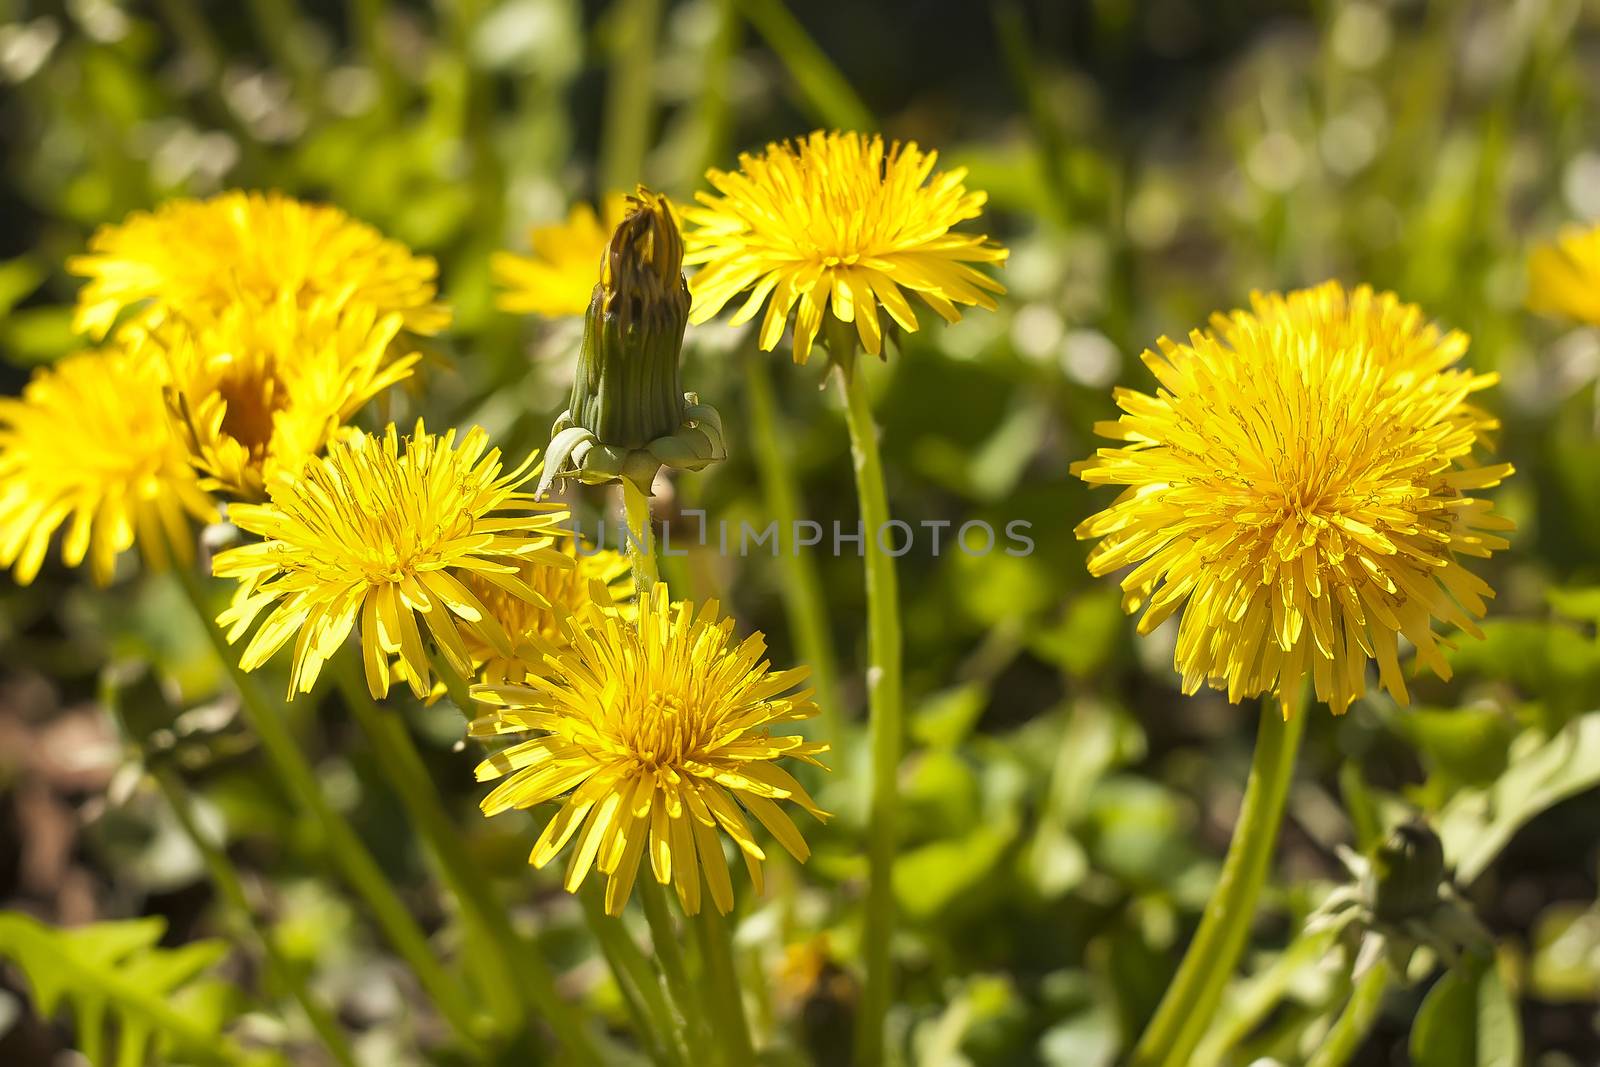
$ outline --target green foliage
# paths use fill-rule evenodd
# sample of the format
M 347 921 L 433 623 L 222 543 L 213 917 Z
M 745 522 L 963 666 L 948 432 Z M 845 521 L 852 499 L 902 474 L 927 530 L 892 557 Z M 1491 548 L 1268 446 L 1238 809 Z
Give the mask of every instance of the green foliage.
M 1469 954 L 1447 971 L 1428 993 L 1417 1015 L 1410 1037 L 1411 1062 L 1417 1067 L 1521 1067 L 1523 1060 L 1523 1038 L 1516 1006 L 1492 958 Z
M 168 1063 L 225 1065 L 266 1062 L 263 1057 L 247 1055 L 223 1032 L 238 1007 L 238 991 L 225 981 L 205 974 L 228 953 L 221 941 L 197 941 L 172 949 L 158 947 L 167 925 L 158 917 L 100 923 L 72 929 L 53 928 L 19 912 L 0 913 L 0 956 L 14 962 L 26 976 L 40 1015 L 71 1014 L 81 1049 L 94 1067 L 137 1067 Z
M 642 64 L 621 4 L 554 0 L 31 4 L 0 0 L 1 182 L 13 243 L 0 252 L 0 372 L 14 393 L 33 367 L 71 351 L 69 258 L 98 226 L 173 196 L 262 187 L 329 201 L 436 259 L 455 324 L 430 350 L 426 382 L 386 398 L 385 417 L 482 423 L 510 455 L 541 446 L 568 395 L 577 330 L 494 310 L 489 254 L 527 247 L 526 229 L 604 191 L 619 163 L 611 128 L 648 140 L 637 176 L 684 199 L 744 150 L 818 126 L 872 126 L 923 142 L 990 196 L 980 225 L 1012 248 L 999 307 L 947 328 L 931 315 L 869 374 L 895 517 L 953 521 L 939 555 L 919 546 L 900 561 L 906 632 L 907 757 L 901 769 L 895 1024 L 906 1063 L 1091 1067 L 1117 1062 L 1149 1015 L 1200 915 L 1239 798 L 1254 712 L 1178 691 L 1167 633 L 1137 637 L 1112 577 L 1090 578 L 1073 526 L 1112 498 L 1069 476 L 1114 408 L 1112 388 L 1154 386 L 1136 353 L 1247 299 L 1248 291 L 1338 279 L 1390 287 L 1473 339 L 1467 362 L 1504 380 L 1478 397 L 1504 424 L 1497 448 L 1519 468 L 1496 502 L 1519 521 L 1512 551 L 1472 565 L 1497 591 L 1482 641 L 1452 633 L 1452 680 L 1413 675 L 1413 707 L 1372 696 L 1337 723 L 1314 711 L 1271 883 L 1243 966 L 1192 1067 L 1303 1057 L 1345 1004 L 1348 947 L 1302 927 L 1343 875 L 1330 855 L 1342 843 L 1368 854 L 1398 823 L 1424 817 L 1443 838 L 1446 866 L 1497 934 L 1510 988 L 1484 960 L 1461 960 L 1426 995 L 1395 978 L 1382 1028 L 1353 1063 L 1396 1063 L 1412 1015 L 1421 1067 L 1516 1061 L 1505 1006 L 1525 995 L 1528 1052 L 1594 1063 L 1600 980 L 1594 873 L 1600 755 L 1600 528 L 1594 334 L 1529 315 L 1523 306 L 1526 249 L 1564 222 L 1600 213 L 1595 159 L 1600 8 L 1571 0 L 1461 3 L 1277 0 L 879 5 L 811 0 L 665 0 L 642 97 L 614 105 L 607 64 Z M 123 582 L 107 596 L 49 571 L 33 589 L 0 586 L 4 678 L 47 675 L 67 705 L 88 697 L 103 660 L 140 659 L 190 710 L 173 723 L 165 700 L 127 709 L 138 734 L 174 733 L 183 770 L 275 902 L 276 938 L 307 975 L 358 975 L 336 994 L 358 1019 L 377 1052 L 476 1064 L 473 1051 L 442 1052 L 420 997 L 380 981 L 395 963 L 244 732 L 185 728 L 228 717 L 228 685 L 167 582 Z M 861 559 L 822 551 L 815 556 L 847 730 L 810 786 L 837 819 L 802 826 L 815 855 L 803 870 L 776 859 L 766 898 L 740 900 L 742 963 L 752 977 L 797 946 L 827 940 L 822 978 L 758 1005 L 774 1062 L 818 1062 L 852 1012 L 865 836 Z M 0 951 L 24 970 L 40 1012 L 70 1012 L 97 1067 L 129 1037 L 173 1062 L 218 1062 L 235 995 L 206 973 L 221 950 L 210 941 L 163 949 L 158 919 L 55 932 L 9 912 L 0 917 Z M 524 861 L 538 827 L 477 818 L 478 787 L 452 709 L 408 707 L 437 787 L 503 896 L 536 927 L 567 989 L 614 1008 L 577 909 Z M 463 930 L 364 750 L 330 701 L 290 709 L 326 790 L 451 955 Z M 717 325 L 689 329 L 683 380 L 727 417 L 728 462 L 673 484 L 661 503 L 676 552 L 694 533 L 675 508 L 706 508 L 708 521 L 767 523 L 733 333 Z M 834 394 L 780 351 L 769 367 L 804 518 L 853 526 L 850 457 Z M 780 559 L 699 551 L 679 564 L 688 594 L 720 597 L 784 667 L 801 659 L 779 592 Z M 120 906 L 158 881 L 102 841 L 137 842 L 152 814 L 136 798 L 91 830 L 79 852 Z M 947 547 L 965 520 L 1031 522 L 1032 555 L 967 555 Z M 1540 1028 L 1549 1003 L 1573 1010 Z
M 1600 712 L 1591 712 L 1576 719 L 1546 740 L 1529 730 L 1514 741 L 1507 768 L 1489 787 L 1459 790 L 1440 813 L 1438 824 L 1448 863 L 1463 884 L 1470 883 L 1489 865 L 1513 834 L 1529 820 L 1561 801 L 1600 785 Z

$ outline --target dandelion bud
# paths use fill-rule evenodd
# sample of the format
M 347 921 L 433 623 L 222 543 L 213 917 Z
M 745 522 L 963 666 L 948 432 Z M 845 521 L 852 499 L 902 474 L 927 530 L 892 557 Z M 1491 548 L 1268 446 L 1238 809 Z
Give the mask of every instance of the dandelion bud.
M 641 187 L 628 201 L 629 211 L 613 233 L 602 259 L 600 282 L 595 286 L 586 317 L 585 331 L 569 407 L 554 425 L 541 494 L 556 477 L 572 476 L 593 484 L 627 477 L 646 490 L 661 465 L 694 471 L 724 457 L 720 418 L 714 410 L 680 388 L 679 363 L 691 299 L 682 275 L 683 243 L 667 199 Z
M 1427 916 L 1433 912 L 1440 900 L 1441 885 L 1446 875 L 1442 843 L 1436 834 L 1421 821 L 1401 825 L 1379 848 L 1373 860 L 1373 911 L 1379 921 L 1396 923 Z

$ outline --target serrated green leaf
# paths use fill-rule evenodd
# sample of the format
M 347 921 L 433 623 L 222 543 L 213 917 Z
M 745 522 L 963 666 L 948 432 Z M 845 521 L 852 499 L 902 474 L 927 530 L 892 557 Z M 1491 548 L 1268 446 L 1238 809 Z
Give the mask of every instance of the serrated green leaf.
M 227 983 L 201 975 L 226 955 L 226 946 L 220 941 L 196 942 L 173 950 L 157 947 L 167 925 L 158 917 L 101 923 L 70 929 L 54 928 L 18 912 L 0 912 L 0 956 L 14 961 L 26 976 L 42 1016 L 68 1010 L 76 1020 L 80 1048 L 96 1067 L 114 1062 L 121 1067 L 163 1062 L 169 1054 L 180 1053 L 188 1063 L 237 1064 L 249 1062 L 246 1054 L 221 1032 L 228 1019 Z M 104 1055 L 108 1027 L 115 1031 L 115 1061 Z

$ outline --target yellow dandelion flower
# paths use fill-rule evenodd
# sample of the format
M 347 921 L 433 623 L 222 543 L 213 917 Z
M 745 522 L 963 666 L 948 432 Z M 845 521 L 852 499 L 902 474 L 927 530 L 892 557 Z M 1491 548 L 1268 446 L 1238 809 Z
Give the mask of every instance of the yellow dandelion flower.
M 110 581 L 117 555 L 137 543 L 152 566 L 165 567 L 170 549 L 186 562 L 192 551 L 191 520 L 216 521 L 215 507 L 203 490 L 167 420 L 159 368 L 150 361 L 117 349 L 72 356 L 36 373 L 19 398 L 0 398 L 0 566 L 13 568 L 16 580 L 26 585 L 36 577 L 55 531 L 66 524 L 60 555 L 69 567 L 88 559 L 93 579 L 102 586 Z
M 305 309 L 286 296 L 264 311 L 239 305 L 201 329 L 165 328 L 148 337 L 146 344 L 168 369 L 170 405 L 207 487 L 246 500 L 260 500 L 280 471 L 292 476 L 333 437 L 346 420 L 381 391 L 409 375 L 420 356 L 414 353 L 391 359 L 392 346 L 403 321 L 398 313 L 379 318 L 373 308 L 361 304 L 344 310 L 320 301 Z
M 611 235 L 628 213 L 626 198 L 621 192 L 605 196 L 602 219 L 588 203 L 574 204 L 564 222 L 531 226 L 529 233 L 531 256 L 499 251 L 491 257 L 491 267 L 496 283 L 502 288 L 496 299 L 496 306 L 508 312 L 557 317 L 581 316 L 586 312 L 595 286 L 599 280 L 601 262 Z
M 555 566 L 539 561 L 522 562 L 517 575 L 541 597 L 534 601 L 508 591 L 472 574 L 464 581 L 490 614 L 510 636 L 515 648 L 509 657 L 483 638 L 472 624 L 462 624 L 462 637 L 483 681 L 490 684 L 521 683 L 531 674 L 544 671 L 544 657 L 567 646 L 570 620 L 583 615 L 591 602 L 603 610 L 617 610 L 631 589 L 630 567 L 625 555 L 605 549 L 580 547 L 575 537 L 558 548 L 570 557 L 570 566 Z
M 178 316 L 195 326 L 216 318 L 238 302 L 265 309 L 285 294 L 305 305 L 318 300 L 369 305 L 381 314 L 399 313 L 406 329 L 418 334 L 435 334 L 450 323 L 450 311 L 436 301 L 436 264 L 333 206 L 303 202 L 280 194 L 231 191 L 206 200 L 178 199 L 100 229 L 90 241 L 88 254 L 68 260 L 68 270 L 89 278 L 79 297 L 73 328 L 96 339 L 104 338 L 125 310 L 138 307 L 133 322 L 146 329 Z
M 1529 258 L 1530 279 L 1527 300 L 1530 309 L 1540 313 L 1567 317 L 1591 325 L 1600 325 L 1600 224 L 1588 227 L 1572 226 L 1564 229 L 1555 240 L 1537 247 Z
M 749 290 L 749 297 L 730 321 L 736 325 L 750 320 L 766 304 L 759 345 L 769 352 L 779 343 L 791 311 L 795 311 L 794 358 L 804 363 L 829 310 L 842 323 L 854 323 L 865 352 L 878 356 L 883 341 L 878 306 L 907 333 L 918 330 L 917 318 L 902 289 L 911 291 L 948 322 L 958 321 L 962 304 L 994 309 L 993 293 L 1004 293 L 1004 286 L 970 264 L 1005 262 L 1007 250 L 983 236 L 952 232 L 951 227 L 979 216 L 987 194 L 965 189 L 965 168 L 933 174 L 937 152 L 922 152 L 914 142 L 885 146 L 881 136 L 818 131 L 794 143 L 769 144 L 763 156 L 740 155 L 740 172 L 709 171 L 708 179 L 721 195 L 697 193 L 701 206 L 684 208 L 684 219 L 698 228 L 686 235 L 686 264 L 704 264 L 691 283 L 694 305 L 690 321 L 697 324 L 714 317 L 734 296 Z
M 481 802 L 486 816 L 567 797 L 534 846 L 529 862 L 541 868 L 576 837 L 564 882 L 575 893 L 593 866 L 607 877 L 606 910 L 621 914 L 644 853 L 659 884 L 672 883 L 687 914 L 700 908 L 702 877 L 719 912 L 732 910 L 733 893 L 718 828 L 733 838 L 760 893 L 762 851 L 743 813 L 752 815 L 801 862 L 810 854 L 804 838 L 778 802 L 789 799 L 820 819 L 828 817 L 777 760 L 787 756 L 812 763 L 828 746 L 774 728 L 816 714 L 810 691 L 790 692 L 805 678 L 805 669 L 772 672 L 760 633 L 735 643 L 732 620 L 719 618 L 717 605 L 670 604 L 665 585 L 656 585 L 634 625 L 590 605 L 583 626 L 572 627 L 569 646 L 554 655 L 551 672 L 524 685 L 475 686 L 474 696 L 501 707 L 472 725 L 475 737 L 535 734 L 480 763 L 478 780 L 504 779 Z
M 455 431 L 429 435 L 420 421 L 403 448 L 392 423 L 381 438 L 356 431 L 307 464 L 297 478 L 281 477 L 268 486 L 269 502 L 230 506 L 229 520 L 263 540 L 221 552 L 214 560 L 214 574 L 240 581 L 233 603 L 218 619 L 235 642 L 266 607 L 274 607 L 241 655 L 241 667 L 254 671 L 294 636 L 289 696 L 311 690 L 323 664 L 338 651 L 358 621 L 367 682 L 374 698 L 386 696 L 392 680 L 406 681 L 418 698 L 426 698 L 435 678 L 417 618 L 420 614 L 438 651 L 461 677 L 471 676 L 472 662 L 455 620 L 474 625 L 483 639 L 508 657 L 515 651 L 511 638 L 463 580 L 471 575 L 530 601 L 540 597 L 518 574 L 520 564 L 531 560 L 562 566 L 567 558 L 549 547 L 566 513 L 519 490 L 535 473 L 534 454 L 507 474 L 482 428 L 473 428 L 457 444 Z M 393 656 L 404 662 L 403 672 L 390 669 Z
M 1436 618 L 1474 635 L 1493 591 L 1460 562 L 1505 548 L 1512 524 L 1470 491 L 1492 487 L 1513 471 L 1509 463 L 1478 465 L 1472 451 L 1493 421 L 1467 403 L 1468 395 L 1493 385 L 1497 377 L 1454 368 L 1468 344 L 1462 333 L 1442 334 L 1413 306 L 1363 287 L 1349 294 L 1332 282 L 1313 290 L 1256 298 L 1255 309 L 1218 319 L 1216 333 L 1193 332 L 1185 344 L 1164 338 L 1142 358 L 1162 387 L 1155 395 L 1119 388 L 1120 419 L 1096 426 L 1098 434 L 1124 443 L 1073 466 L 1086 483 L 1127 486 L 1114 504 L 1078 526 L 1078 537 L 1101 539 L 1089 555 L 1089 570 L 1099 576 L 1136 564 L 1122 582 L 1126 611 L 1144 610 L 1137 629 L 1146 634 L 1181 608 L 1175 660 L 1188 694 L 1204 683 L 1227 691 L 1230 701 L 1272 691 L 1287 714 L 1305 676 L 1336 714 L 1365 692 L 1367 664 L 1376 659 L 1381 684 L 1403 704 L 1409 700 L 1398 662 L 1399 635 L 1415 646 L 1418 661 L 1446 680 L 1451 674 L 1432 624 Z

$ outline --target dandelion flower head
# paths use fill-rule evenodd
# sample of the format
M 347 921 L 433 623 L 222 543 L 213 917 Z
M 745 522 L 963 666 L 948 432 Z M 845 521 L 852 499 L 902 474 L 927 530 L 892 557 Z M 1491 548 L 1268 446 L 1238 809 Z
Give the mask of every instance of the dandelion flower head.
M 732 909 L 733 892 L 719 831 L 734 839 L 759 893 L 764 852 L 745 815 L 751 815 L 799 861 L 810 855 L 806 841 L 779 802 L 790 800 L 818 818 L 827 818 L 800 784 L 778 762 L 786 756 L 813 764 L 827 746 L 781 731 L 781 726 L 816 714 L 809 690 L 794 692 L 806 670 L 771 671 L 761 634 L 735 641 L 732 620 L 720 618 L 716 604 L 669 603 L 666 585 L 657 585 L 640 606 L 637 625 L 591 606 L 548 672 L 520 686 L 476 686 L 474 696 L 499 707 L 472 725 L 476 736 L 534 735 L 482 761 L 479 780 L 503 779 L 481 802 L 486 816 L 565 798 L 534 846 L 529 862 L 541 868 L 576 838 L 564 877 L 567 890 L 575 893 L 592 868 L 607 876 L 606 910 L 620 915 L 644 855 L 657 882 L 673 885 L 687 914 L 700 911 L 703 882 L 719 912 Z
M 342 310 L 321 301 L 303 310 L 286 295 L 264 310 L 237 305 L 198 331 L 160 329 L 143 342 L 165 365 L 170 381 L 168 393 L 180 437 L 186 441 L 208 487 L 245 500 L 259 500 L 279 472 L 294 476 L 358 410 L 390 385 L 407 377 L 420 357 L 414 353 L 391 358 L 402 321 L 396 312 L 380 318 L 370 306 L 358 305 Z
M 738 294 L 750 293 L 729 322 L 744 324 L 766 307 L 759 335 L 760 348 L 770 351 L 778 345 L 792 311 L 795 316 L 794 359 L 805 363 L 827 313 L 854 328 L 866 353 L 880 355 L 884 330 L 878 308 L 907 333 L 918 330 L 917 317 L 905 295 L 908 290 L 950 323 L 960 319 L 960 304 L 992 309 L 1005 287 L 973 264 L 1003 264 L 1008 251 L 984 236 L 953 231 L 952 226 L 979 217 L 987 194 L 964 187 L 965 168 L 936 173 L 937 152 L 923 152 L 914 142 L 885 144 L 880 136 L 817 131 L 793 143 L 770 144 L 761 156 L 741 155 L 738 172 L 709 171 L 708 178 L 717 193 L 697 193 L 698 207 L 685 207 L 687 263 L 703 265 L 690 283 L 694 301 L 691 323 L 707 322 Z
M 610 236 L 628 213 L 627 198 L 620 192 L 606 196 L 601 216 L 587 203 L 574 204 L 565 221 L 533 226 L 529 231 L 531 255 L 499 251 L 491 258 L 491 269 L 501 290 L 495 302 L 500 309 L 514 313 L 529 313 L 553 318 L 582 316 L 587 310 Z
M 230 191 L 205 200 L 178 199 L 101 228 L 91 239 L 88 253 L 68 261 L 70 271 L 89 278 L 79 297 L 73 328 L 98 340 L 106 336 L 125 310 L 137 310 L 128 321 L 144 330 L 175 318 L 197 328 L 238 304 L 269 308 L 285 294 L 301 305 L 320 301 L 368 305 L 380 314 L 398 313 L 407 331 L 431 336 L 449 324 L 450 314 L 436 299 L 436 265 L 431 258 L 418 255 L 333 206 L 303 202 L 277 193 Z
M 1530 308 L 1540 313 L 1564 317 L 1591 325 L 1600 325 L 1600 225 L 1568 227 L 1552 241 L 1536 247 L 1529 260 L 1529 288 L 1527 301 Z
M 606 549 L 580 546 L 576 537 L 562 542 L 556 548 L 571 558 L 567 565 L 555 566 L 538 560 L 521 563 L 517 574 L 540 598 L 530 599 L 507 590 L 477 576 L 469 575 L 464 582 L 509 636 L 515 648 L 509 657 L 480 635 L 475 625 L 463 621 L 460 627 L 465 645 L 483 680 L 489 684 L 520 683 L 531 674 L 546 671 L 544 656 L 568 645 L 571 621 L 585 616 L 588 605 L 629 615 L 623 603 L 631 589 L 630 567 L 625 555 Z
M 1309 291 L 1256 297 L 1252 309 L 1216 318 L 1213 332 L 1194 332 L 1184 344 L 1164 339 L 1142 358 L 1162 387 L 1154 394 L 1117 389 L 1120 419 L 1097 425 L 1097 433 L 1120 443 L 1073 467 L 1085 482 L 1126 487 L 1114 503 L 1077 527 L 1079 537 L 1099 539 L 1088 560 L 1096 576 L 1132 567 L 1122 582 L 1126 611 L 1144 610 L 1137 629 L 1145 635 L 1181 609 L 1175 659 L 1188 694 L 1207 684 L 1226 691 L 1231 701 L 1271 691 L 1288 711 L 1308 676 L 1318 699 L 1340 713 L 1365 692 L 1367 664 L 1377 660 L 1380 684 L 1404 704 L 1409 698 L 1398 660 L 1401 635 L 1415 647 L 1418 661 L 1444 679 L 1451 675 L 1432 624 L 1438 619 L 1474 635 L 1493 590 L 1461 562 L 1505 548 L 1510 523 L 1472 491 L 1492 487 L 1512 472 L 1509 463 L 1479 463 L 1473 452 L 1495 423 L 1467 400 L 1497 378 L 1455 367 L 1468 346 L 1464 334 L 1442 333 L 1396 296 L 1329 283 Z
M 68 566 L 79 566 L 87 557 L 93 579 L 102 586 L 111 580 L 117 555 L 137 543 L 152 566 L 165 567 L 170 549 L 186 561 L 192 546 L 191 520 L 214 521 L 217 515 L 169 424 L 163 396 L 161 369 L 151 361 L 114 347 L 105 351 L 71 356 L 36 372 L 20 397 L 0 398 L 0 566 L 12 568 L 17 581 L 26 585 L 36 577 L 55 531 L 65 526 L 60 555 Z
M 563 567 L 568 557 L 550 547 L 566 514 L 554 505 L 536 503 L 519 488 L 534 475 L 534 455 L 507 473 L 482 428 L 473 428 L 458 441 L 454 430 L 429 435 L 419 420 L 413 435 L 402 443 L 392 423 L 380 438 L 356 431 L 307 464 L 297 477 L 282 475 L 269 485 L 266 503 L 232 505 L 228 518 L 241 529 L 263 539 L 222 552 L 214 560 L 214 574 L 241 582 L 231 606 L 217 619 L 237 641 L 265 609 L 272 608 L 241 655 L 241 667 L 253 671 L 294 637 L 289 695 L 310 691 L 322 667 L 358 625 L 368 687 L 375 698 L 386 696 L 392 680 L 405 681 L 419 699 L 429 695 L 434 675 L 418 616 L 444 660 L 463 678 L 472 675 L 472 661 L 457 624 L 472 624 L 482 639 L 508 657 L 516 651 L 510 637 L 465 581 L 472 576 L 517 596 L 537 601 L 541 596 L 520 577 L 520 565 L 531 560 Z M 397 656 L 405 669 L 391 668 Z

